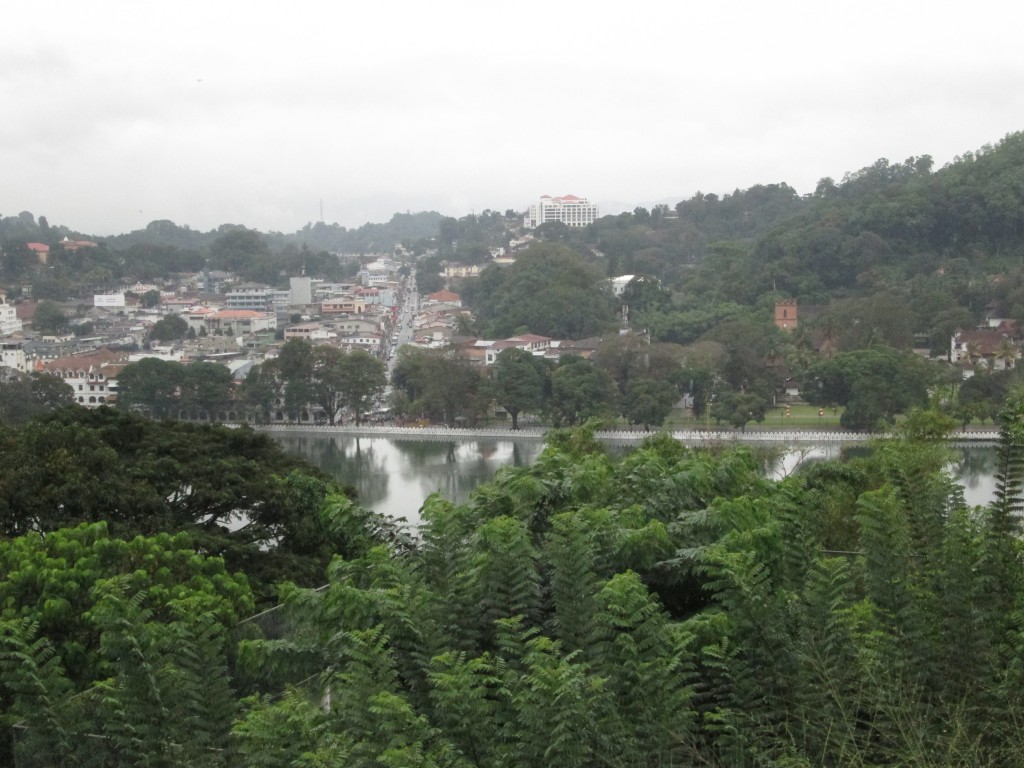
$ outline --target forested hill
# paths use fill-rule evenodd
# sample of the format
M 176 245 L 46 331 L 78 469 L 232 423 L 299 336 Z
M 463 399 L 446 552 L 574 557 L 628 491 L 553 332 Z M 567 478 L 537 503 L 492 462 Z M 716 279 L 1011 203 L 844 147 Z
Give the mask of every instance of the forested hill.
M 882 291 L 911 292 L 907 282 L 942 275 L 955 281 L 1005 274 L 1024 265 L 1021 237 L 1024 218 L 1024 133 L 1013 133 L 991 146 L 969 151 L 937 171 L 928 154 L 893 163 L 884 158 L 837 181 L 823 177 L 812 194 L 800 195 L 786 183 L 762 184 L 727 194 L 699 193 L 671 208 L 667 204 L 602 218 L 586 229 L 571 229 L 555 222 L 536 229 L 538 238 L 565 244 L 584 254 L 598 254 L 600 268 L 606 275 L 643 274 L 658 278 L 665 287 L 714 301 L 752 306 L 768 293 L 797 298 L 801 304 L 826 305 L 833 299 L 872 295 Z M 143 230 L 102 238 L 50 224 L 28 212 L 0 218 L 0 240 L 8 254 L 15 244 L 36 240 L 55 244 L 65 236 L 95 239 L 109 252 L 130 252 L 126 269 L 151 261 L 187 268 L 216 252 L 218 241 L 241 230 L 256 234 L 267 252 L 368 253 L 391 250 L 396 243 L 422 244 L 433 238 L 441 258 L 484 264 L 494 246 L 506 246 L 518 233 L 518 215 L 509 211 L 453 218 L 435 212 L 397 213 L 385 224 L 367 224 L 355 229 L 319 222 L 292 233 L 265 233 L 228 223 L 206 233 L 166 220 L 153 221 Z M 967 296 L 963 287 L 942 287 L 953 292 L 952 305 L 977 311 L 976 301 L 998 301 L 1024 320 L 1024 295 L 1016 297 L 1015 279 L 1003 280 L 992 296 Z M 20 277 L 5 265 L 0 276 L 13 285 Z
M 271 246 L 282 248 L 287 246 L 306 247 L 314 251 L 328 251 L 338 253 L 358 253 L 391 252 L 396 243 L 413 241 L 437 236 L 442 215 L 435 212 L 395 213 L 388 223 L 367 223 L 352 230 L 336 223 L 328 224 L 321 222 L 311 223 L 292 234 L 271 232 L 264 235 Z M 220 235 L 238 227 L 230 224 L 222 225 L 215 230 L 203 233 L 179 226 L 169 221 L 153 221 L 143 230 L 107 238 L 106 242 L 114 248 L 124 248 L 138 244 L 163 245 L 189 249 L 207 249 Z
M 1007 136 L 999 145 L 966 154 L 934 173 L 931 158 L 924 156 L 893 164 L 883 159 L 835 184 L 828 179 L 820 182 L 807 211 L 775 229 L 758 243 L 754 256 L 763 277 L 771 276 L 782 290 L 795 294 L 862 290 L 940 271 L 979 271 L 993 275 L 1021 265 L 1024 248 L 1021 238 L 1024 221 L 1024 133 Z
M 213 243 L 222 235 L 245 227 L 233 224 L 223 224 L 215 229 L 204 232 L 167 220 L 153 220 L 144 229 L 103 237 L 93 234 L 78 232 L 66 226 L 50 225 L 43 215 L 37 220 L 33 213 L 25 211 L 15 216 L 0 216 L 0 243 L 39 241 L 54 245 L 65 236 L 100 241 L 113 250 L 126 250 L 134 246 L 169 248 L 195 252 L 208 251 Z M 420 240 L 437 236 L 443 216 L 435 212 L 397 213 L 386 223 L 367 223 L 357 228 L 350 229 L 338 224 L 312 223 L 293 233 L 270 232 L 263 235 L 269 245 L 279 249 L 290 246 L 339 253 L 358 253 L 391 252 L 396 243 Z
M 674 287 L 748 305 L 770 291 L 799 298 L 801 303 L 826 304 L 831 299 L 904 289 L 908 281 L 932 275 L 975 276 L 1002 274 L 1022 265 L 1024 209 L 1024 134 L 1015 132 L 996 144 L 962 155 L 938 171 L 927 154 L 895 163 L 882 159 L 837 181 L 824 177 L 812 194 L 802 197 L 786 184 L 759 186 L 722 196 L 700 193 L 671 209 L 637 210 L 630 214 L 604 218 L 583 234 L 567 233 L 560 240 L 595 248 L 607 258 L 609 274 L 647 273 Z

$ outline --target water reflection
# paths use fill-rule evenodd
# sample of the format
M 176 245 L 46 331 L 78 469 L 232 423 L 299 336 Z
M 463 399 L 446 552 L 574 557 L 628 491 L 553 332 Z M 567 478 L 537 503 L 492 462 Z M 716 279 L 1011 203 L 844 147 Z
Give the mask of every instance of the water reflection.
M 465 502 L 478 485 L 490 481 L 500 468 L 528 466 L 536 460 L 544 446 L 539 440 L 479 439 L 433 441 L 323 434 L 292 434 L 270 433 L 284 448 L 301 456 L 339 481 L 356 488 L 361 504 L 384 514 L 416 524 L 423 501 L 435 491 L 458 503 Z M 993 498 L 996 449 L 994 445 L 953 446 L 954 458 L 947 470 L 963 485 L 965 500 L 972 505 L 985 505 Z M 768 476 L 778 479 L 784 478 L 809 462 L 847 458 L 868 452 L 864 446 L 823 443 L 774 447 L 761 453 Z M 609 446 L 613 455 L 625 454 L 630 448 Z
M 361 505 L 374 509 L 390 496 L 389 484 L 390 476 L 386 453 L 375 439 L 334 435 L 274 435 L 275 439 L 288 451 L 299 455 L 343 484 L 357 489 Z
M 965 501 L 972 505 L 985 505 L 993 500 L 995 492 L 995 477 L 997 465 L 997 446 L 993 444 L 964 445 L 954 447 L 955 456 L 949 467 L 950 472 L 964 488 Z
M 436 492 L 457 503 L 466 502 L 475 487 L 492 479 L 500 468 L 510 466 L 527 466 L 533 463 L 543 448 L 543 442 L 535 440 L 470 439 L 463 441 L 396 440 L 392 438 L 356 437 L 344 435 L 270 433 L 284 448 L 301 456 L 340 481 L 356 488 L 360 503 L 383 514 L 415 524 L 419 519 L 419 511 L 425 498 Z

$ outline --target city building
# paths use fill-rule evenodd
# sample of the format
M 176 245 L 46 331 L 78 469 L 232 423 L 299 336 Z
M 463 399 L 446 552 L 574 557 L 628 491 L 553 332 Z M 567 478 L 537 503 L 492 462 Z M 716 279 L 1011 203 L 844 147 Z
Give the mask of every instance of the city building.
M 590 203 L 587 199 L 569 195 L 558 197 L 543 195 L 537 203 L 531 205 L 524 219 L 524 228 L 535 228 L 543 224 L 551 222 L 561 222 L 571 227 L 584 227 L 594 222 L 599 216 L 597 205 Z
M 96 408 L 116 400 L 117 378 L 125 366 L 127 355 L 104 348 L 85 354 L 59 358 L 47 362 L 37 361 L 35 368 L 36 372 L 47 373 L 61 379 L 72 388 L 76 402 L 83 407 Z
M 304 276 L 290 278 L 290 299 L 289 304 L 293 306 L 305 306 L 313 303 L 313 282 L 312 278 Z
M 29 369 L 28 361 L 21 342 L 5 342 L 0 345 L 0 367 L 5 367 L 12 368 L 22 373 L 27 373 Z
M 233 310 L 247 310 L 259 312 L 274 312 L 275 290 L 267 286 L 251 283 L 235 287 L 225 295 L 225 301 L 227 308 Z
M 18 318 L 16 308 L 6 303 L 6 295 L 0 292 L 0 336 L 7 336 L 18 332 L 22 330 L 22 321 Z

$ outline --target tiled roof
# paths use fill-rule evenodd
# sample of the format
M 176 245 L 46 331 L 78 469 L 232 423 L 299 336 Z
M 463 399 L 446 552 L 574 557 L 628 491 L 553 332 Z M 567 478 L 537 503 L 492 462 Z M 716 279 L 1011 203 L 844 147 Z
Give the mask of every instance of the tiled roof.
M 69 356 L 46 361 L 42 367 L 45 371 L 86 369 L 123 361 L 126 357 L 124 353 L 104 348 L 84 354 Z
M 216 312 L 214 316 L 223 319 L 251 319 L 263 317 L 264 313 L 251 310 L 222 310 Z
M 443 290 L 427 295 L 425 298 L 431 301 L 444 302 L 452 302 L 461 300 L 461 296 L 458 294 L 448 290 Z

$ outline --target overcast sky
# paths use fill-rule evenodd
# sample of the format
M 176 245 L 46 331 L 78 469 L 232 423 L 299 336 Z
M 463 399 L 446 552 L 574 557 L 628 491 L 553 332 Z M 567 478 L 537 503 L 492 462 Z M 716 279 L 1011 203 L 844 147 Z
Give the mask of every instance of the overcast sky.
M 697 191 L 725 193 L 759 184 L 787 182 L 803 195 L 825 175 L 837 179 L 885 157 L 893 161 L 930 153 L 937 167 L 1024 128 L 1024 53 L 1019 39 L 1024 11 L 1011 2 L 824 2 L 648 0 L 641 2 L 454 2 L 193 0 L 37 0 L 5 5 L 0 53 L 0 215 L 27 210 L 87 234 L 115 235 L 163 218 L 204 231 L 226 222 L 288 233 L 320 218 L 350 227 L 386 220 L 396 211 L 436 210 L 456 217 L 490 208 L 523 210 L 540 195 L 576 194 L 611 207 L 685 200 Z

